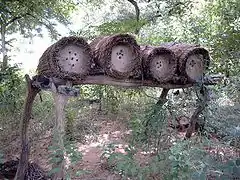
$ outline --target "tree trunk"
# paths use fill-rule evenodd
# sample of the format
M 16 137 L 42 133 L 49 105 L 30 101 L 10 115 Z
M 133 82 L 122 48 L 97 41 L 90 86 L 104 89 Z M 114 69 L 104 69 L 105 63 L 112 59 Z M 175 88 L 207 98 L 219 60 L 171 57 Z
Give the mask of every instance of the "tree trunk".
M 3 57 L 2 61 L 2 65 L 1 69 L 4 70 L 7 68 L 8 64 L 8 58 L 7 54 L 6 41 L 5 37 L 6 35 L 6 24 L 2 23 L 4 24 L 1 24 L 1 39 L 0 37 L 1 41 L 2 57 Z

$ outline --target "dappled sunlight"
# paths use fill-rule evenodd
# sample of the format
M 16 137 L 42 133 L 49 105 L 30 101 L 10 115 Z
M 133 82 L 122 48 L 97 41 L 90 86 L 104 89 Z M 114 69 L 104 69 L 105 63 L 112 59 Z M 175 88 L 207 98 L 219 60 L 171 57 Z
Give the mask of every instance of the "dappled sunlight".
M 225 97 L 221 98 L 219 98 L 217 102 L 219 105 L 220 106 L 234 106 L 235 105 L 233 101 L 229 98 Z
M 240 0 L 122 0 L 21 0 L 1 0 L 0 5 L 0 153 L 0 179 L 12 179 L 45 180 L 49 179 L 84 180 L 123 180 L 204 179 L 213 180 L 217 179 L 240 180 L 240 65 L 239 61 L 240 23 Z

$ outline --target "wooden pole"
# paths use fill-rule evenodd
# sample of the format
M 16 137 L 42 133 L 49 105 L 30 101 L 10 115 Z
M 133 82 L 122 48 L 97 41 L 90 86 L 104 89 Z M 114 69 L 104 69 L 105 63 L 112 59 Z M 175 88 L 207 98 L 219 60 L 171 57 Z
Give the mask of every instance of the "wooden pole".
M 29 151 L 30 151 L 29 141 L 27 133 L 28 131 L 29 120 L 31 119 L 31 115 L 33 103 L 36 96 L 40 91 L 40 89 L 36 88 L 31 85 L 31 80 L 29 76 L 29 75 L 26 74 L 25 77 L 27 84 L 27 97 L 25 103 L 23 117 L 21 121 L 21 126 L 20 124 L 21 132 L 21 149 L 22 147 L 20 158 L 18 167 L 17 172 L 15 176 L 15 180 L 24 180 L 25 178 L 25 174 L 27 170 L 28 166 Z
M 192 115 L 190 119 L 190 125 L 188 129 L 187 130 L 185 137 L 185 139 L 187 139 L 191 138 L 192 134 L 195 130 L 196 124 L 198 120 L 199 116 L 205 108 L 207 104 L 208 96 L 208 91 L 206 87 L 204 86 L 202 86 L 200 91 L 201 95 L 201 97 L 199 97 L 198 107 L 196 109 Z
M 166 98 L 168 93 L 170 89 L 163 88 L 163 89 L 160 96 L 158 101 L 157 104 L 158 105 L 162 106 L 161 107 L 167 102 L 167 98 Z
M 66 105 L 68 100 L 68 96 L 58 93 L 54 84 L 52 88 L 55 106 L 55 112 L 56 118 L 55 116 L 54 133 L 54 143 L 56 146 L 57 147 L 56 152 L 56 159 L 58 159 L 58 161 L 53 165 L 53 169 L 57 169 L 56 173 L 54 173 L 53 178 L 53 180 L 60 180 L 64 179 L 64 168 L 65 164 L 64 157 L 64 142 L 63 140 L 65 132 L 65 126 L 64 117 L 65 117 L 64 113 L 64 109 Z
M 153 114 L 156 114 L 158 110 L 160 110 L 167 101 L 167 96 L 170 89 L 163 88 L 163 89 L 159 98 L 158 102 L 156 103 L 157 107 L 158 108 L 154 110 Z M 146 127 L 145 131 L 145 135 L 148 136 L 149 127 L 150 123 L 150 119 L 148 119 L 145 126 Z

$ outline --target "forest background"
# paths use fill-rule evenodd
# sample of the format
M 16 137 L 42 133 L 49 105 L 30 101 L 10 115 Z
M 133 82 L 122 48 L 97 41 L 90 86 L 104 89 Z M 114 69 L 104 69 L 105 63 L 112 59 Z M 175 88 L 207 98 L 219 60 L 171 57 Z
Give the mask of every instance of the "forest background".
M 118 124 L 131 132 L 128 136 L 123 134 L 124 143 L 128 145 L 125 154 L 114 153 L 112 149 L 116 149 L 114 142 L 109 142 L 102 145 L 103 152 L 101 158 L 107 155 L 112 162 L 108 162 L 108 170 L 110 174 L 117 174 L 120 178 L 143 179 L 184 179 L 229 178 L 240 177 L 240 162 L 239 158 L 240 138 L 240 58 L 240 0 L 94 0 L 0 0 L 0 7 L 0 42 L 1 64 L 0 77 L 0 161 L 19 156 L 19 124 L 22 114 L 26 91 L 24 72 L 34 76 L 36 66 L 41 55 L 48 46 L 62 37 L 72 35 L 82 36 L 90 41 L 99 36 L 120 33 L 129 33 L 134 34 L 139 44 L 159 45 L 168 42 L 183 42 L 200 44 L 209 50 L 211 57 L 211 64 L 206 74 L 221 74 L 225 76 L 224 80 L 217 85 L 209 86 L 210 100 L 204 112 L 201 117 L 204 121 L 204 131 L 188 140 L 182 140 L 176 130 L 168 130 L 169 114 L 171 114 L 171 120 L 175 121 L 176 117 L 190 115 L 196 102 L 195 88 L 180 90 L 180 94 L 176 95 L 176 90 L 171 90 L 166 104 L 155 112 L 156 103 L 161 92 L 160 88 L 148 88 L 128 89 L 110 86 L 88 85 L 81 86 L 81 97 L 71 99 L 66 111 L 66 152 L 73 155 L 70 165 L 76 167 L 75 163 L 83 163 L 84 156 L 79 149 L 79 144 L 84 144 L 96 141 L 100 136 L 103 122 Z M 43 102 L 38 97 L 34 105 L 30 131 L 32 140 L 32 160 L 38 161 L 47 170 L 51 170 L 51 151 L 46 147 L 45 157 L 38 156 L 36 150 L 46 136 L 49 142 L 51 132 L 53 125 L 53 100 L 50 92 L 44 92 L 42 96 Z M 90 173 L 84 169 L 68 168 L 66 174 L 69 179 Z M 148 156 L 145 165 L 136 156 L 139 148 L 145 152 L 153 150 L 155 153 Z M 144 133 L 146 129 L 144 125 L 145 121 L 150 121 L 152 125 L 150 136 Z

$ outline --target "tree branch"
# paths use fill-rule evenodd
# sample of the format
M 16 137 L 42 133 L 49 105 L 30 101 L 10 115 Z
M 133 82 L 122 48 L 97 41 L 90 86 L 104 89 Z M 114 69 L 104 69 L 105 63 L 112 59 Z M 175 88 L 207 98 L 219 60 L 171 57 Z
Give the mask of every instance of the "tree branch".
M 25 16 L 17 16 L 7 22 L 6 24 L 6 28 L 8 26 L 17 20 L 18 20 L 24 17 Z M 25 13 L 25 15 L 26 15 L 26 14 Z
M 126 0 L 129 2 L 134 6 L 136 15 L 136 19 L 137 23 L 139 22 L 140 18 L 140 10 L 136 1 L 134 0 Z M 137 26 L 135 30 L 135 33 L 136 35 L 139 34 L 140 28 Z
M 134 0 L 126 0 L 129 2 L 134 6 L 136 14 L 136 20 L 139 21 L 140 17 L 140 10 L 136 1 Z
M 41 25 L 43 25 L 50 31 L 51 35 L 54 35 L 55 34 L 54 29 L 54 28 L 51 23 L 51 22 L 46 19 L 43 17 L 38 18 L 33 15 L 29 13 L 26 14 L 30 16 L 33 18 L 38 21 Z M 47 21 L 47 23 L 40 20 L 41 19 L 42 19 L 46 21 Z

